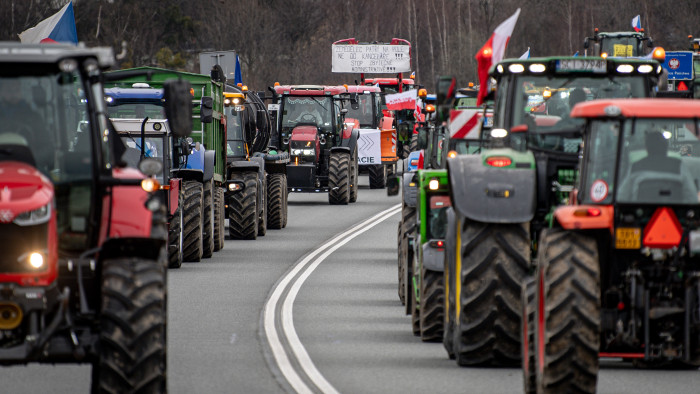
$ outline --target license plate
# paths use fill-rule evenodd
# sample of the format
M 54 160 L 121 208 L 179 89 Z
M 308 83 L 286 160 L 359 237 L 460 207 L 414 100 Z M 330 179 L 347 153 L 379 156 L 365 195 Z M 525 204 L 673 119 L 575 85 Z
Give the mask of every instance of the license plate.
M 641 246 L 641 228 L 616 228 L 615 247 L 618 249 L 639 249 Z
M 582 72 L 605 73 L 607 70 L 607 65 L 605 60 L 589 59 L 563 59 L 556 62 L 556 71 L 577 72 Z

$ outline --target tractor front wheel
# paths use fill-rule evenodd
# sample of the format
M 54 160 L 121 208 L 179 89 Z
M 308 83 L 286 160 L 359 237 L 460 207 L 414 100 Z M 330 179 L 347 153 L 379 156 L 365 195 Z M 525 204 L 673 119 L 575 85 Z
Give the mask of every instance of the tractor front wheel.
M 225 234 L 225 205 L 224 207 L 225 194 L 224 189 L 220 187 L 216 187 L 214 197 L 215 214 L 214 239 L 214 251 L 218 251 L 224 248 Z
M 332 205 L 346 205 L 349 203 L 351 174 L 350 155 L 346 153 L 336 152 L 331 154 L 329 161 L 328 179 L 329 195 L 329 203 Z
M 538 265 L 536 275 L 536 308 L 534 320 L 536 391 L 540 393 L 560 393 L 564 392 L 595 393 L 599 366 L 601 314 L 600 293 L 600 275 L 598 249 L 595 239 L 576 232 L 559 229 L 547 229 L 542 231 L 538 252 Z
M 268 198 L 267 227 L 271 229 L 282 229 L 284 226 L 284 203 L 285 201 L 284 196 L 287 192 L 284 183 L 285 174 L 281 173 L 275 173 L 268 175 Z
M 534 332 L 535 304 L 535 293 L 536 285 L 534 278 L 530 278 L 522 285 L 521 296 L 521 303 L 522 307 L 521 320 L 522 327 L 521 332 L 521 345 L 522 367 L 524 382 L 524 394 L 536 394 L 535 355 Z
M 442 340 L 443 336 L 444 310 L 444 296 L 443 273 L 436 271 L 428 270 L 423 266 L 421 270 L 420 303 L 420 333 L 422 341 L 429 342 L 437 342 Z
M 215 222 L 214 198 L 213 181 L 204 182 L 203 191 L 203 258 L 210 258 L 213 254 L 215 246 L 214 234 Z
M 257 205 L 257 196 L 258 176 L 257 172 L 250 171 L 236 174 L 236 178 L 240 179 L 244 185 L 243 189 L 232 194 L 229 200 L 229 235 L 233 239 L 255 240 L 258 234 L 259 220 Z
M 164 265 L 156 261 L 131 257 L 125 258 L 106 259 L 102 263 L 102 306 L 100 316 L 100 329 L 98 358 L 93 365 L 92 391 L 123 393 L 131 392 L 160 393 L 167 391 L 166 378 L 166 324 L 167 320 L 165 270 Z
M 181 267 L 183 260 L 183 240 L 184 236 L 183 225 L 183 206 L 184 202 L 183 193 L 181 190 L 178 197 L 178 206 L 172 217 L 168 226 L 169 239 L 168 250 L 168 267 L 176 269 Z
M 202 233 L 203 219 L 202 215 L 203 211 L 202 203 L 203 193 L 202 183 L 192 180 L 184 181 L 184 203 L 183 207 L 184 211 L 183 216 L 184 222 L 184 241 L 183 243 L 184 251 L 183 255 L 184 261 L 193 262 L 197 262 L 201 261 L 203 250 L 203 238 Z
M 385 166 L 380 164 L 381 165 L 371 165 L 367 166 L 369 175 L 369 183 L 370 189 L 380 189 L 386 187 L 386 181 L 387 175 Z

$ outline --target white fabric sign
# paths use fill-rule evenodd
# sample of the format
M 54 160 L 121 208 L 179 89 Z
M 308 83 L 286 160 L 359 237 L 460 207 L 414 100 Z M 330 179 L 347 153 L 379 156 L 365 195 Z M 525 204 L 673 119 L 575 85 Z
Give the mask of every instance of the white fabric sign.
M 372 165 L 381 164 L 381 134 L 379 129 L 359 129 L 360 134 L 358 140 L 358 163 L 361 165 Z
M 359 44 L 357 45 L 332 45 L 332 72 L 337 73 L 390 73 L 411 72 L 409 46 L 407 45 L 387 45 Z

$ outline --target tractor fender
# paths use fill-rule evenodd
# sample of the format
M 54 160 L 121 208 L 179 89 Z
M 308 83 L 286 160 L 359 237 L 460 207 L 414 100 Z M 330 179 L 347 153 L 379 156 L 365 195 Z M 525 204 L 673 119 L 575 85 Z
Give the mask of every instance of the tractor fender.
M 444 255 L 445 257 L 444 247 L 439 249 L 430 246 L 430 242 L 426 242 L 422 244 L 422 256 L 423 260 L 422 263 L 424 267 L 428 270 L 440 272 L 444 272 Z
M 554 212 L 554 219 L 557 225 L 562 228 L 568 230 L 580 230 L 609 229 L 612 234 L 613 228 L 614 210 L 613 206 L 599 205 L 573 205 L 571 206 L 562 206 L 557 208 Z
M 342 139 L 341 143 L 341 147 L 347 147 L 349 150 L 349 152 L 354 152 L 356 147 L 359 136 L 359 130 L 357 129 L 352 129 L 352 130 L 349 137 L 350 138 Z
M 448 177 L 450 186 L 450 196 L 453 207 L 458 214 L 471 220 L 489 223 L 521 223 L 531 221 L 535 213 L 536 203 L 536 173 L 534 168 L 498 168 L 485 165 L 482 160 L 482 155 L 461 155 L 447 160 Z
M 203 181 L 206 182 L 210 181 L 213 177 L 215 164 L 215 150 L 206 150 L 204 153 L 204 166 Z
M 183 181 L 188 180 L 193 180 L 199 182 L 203 182 L 203 171 L 198 169 L 180 169 L 171 171 L 171 176 L 174 177 L 181 178 Z
M 161 249 L 165 246 L 166 240 L 162 239 L 147 237 L 139 238 L 131 237 L 125 238 L 112 238 L 108 239 L 103 243 L 99 254 L 100 260 L 123 257 L 139 257 L 150 260 L 155 262 L 159 260 Z
M 351 151 L 349 147 L 342 146 L 338 146 L 336 147 L 332 147 L 330 150 L 331 153 L 339 152 L 343 152 L 349 154 L 351 154 Z
M 176 212 L 178 207 L 180 194 L 182 193 L 182 179 L 178 178 L 172 178 L 169 180 L 168 201 L 168 210 L 169 210 L 168 214 L 172 216 Z
M 416 207 L 417 196 L 418 192 L 418 186 L 413 180 L 416 173 L 410 172 L 403 174 L 403 202 L 409 207 Z M 414 185 L 410 186 L 413 181 Z

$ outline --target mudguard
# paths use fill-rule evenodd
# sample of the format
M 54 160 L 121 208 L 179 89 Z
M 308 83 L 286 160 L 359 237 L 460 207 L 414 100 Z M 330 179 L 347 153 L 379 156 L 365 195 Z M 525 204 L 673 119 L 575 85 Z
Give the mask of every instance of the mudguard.
M 457 225 L 457 220 L 453 207 L 447 207 L 446 212 L 447 224 L 445 238 L 445 252 L 444 267 L 454 267 L 456 262 L 456 251 L 461 250 L 461 246 L 457 245 L 456 239 Z M 450 271 L 451 276 L 455 274 Z M 451 271 L 454 268 L 450 268 Z
M 349 138 L 341 140 L 341 147 L 345 147 L 349 149 L 349 152 L 354 152 L 356 147 L 359 136 L 359 130 L 357 129 L 353 129 Z M 334 148 L 331 148 L 332 152 Z
M 206 182 L 212 179 L 214 172 L 215 160 L 215 156 L 216 152 L 213 150 L 206 150 L 204 153 L 204 164 L 203 181 Z
M 418 192 L 418 185 L 414 182 L 414 186 L 410 186 L 416 173 L 411 172 L 409 173 L 403 173 L 403 201 L 407 206 L 412 207 L 416 207 L 417 198 Z
M 199 169 L 181 169 L 177 170 L 171 170 L 171 177 L 181 178 L 183 180 L 193 180 L 199 182 L 203 182 L 203 171 Z
M 158 261 L 161 251 L 165 246 L 166 242 L 164 239 L 152 238 L 110 238 L 105 241 L 100 250 L 100 258 L 139 257 L 150 260 Z
M 472 220 L 489 223 L 519 223 L 528 222 L 534 217 L 536 196 L 536 174 L 534 168 L 502 168 L 492 167 L 484 164 L 482 155 L 461 155 L 447 160 L 448 177 L 450 186 L 450 196 L 452 204 L 458 214 Z
M 444 272 L 444 261 L 445 251 L 444 247 L 440 249 L 436 248 L 430 246 L 430 242 L 426 242 L 422 244 L 422 254 L 423 260 L 422 265 L 428 270 L 440 272 Z

